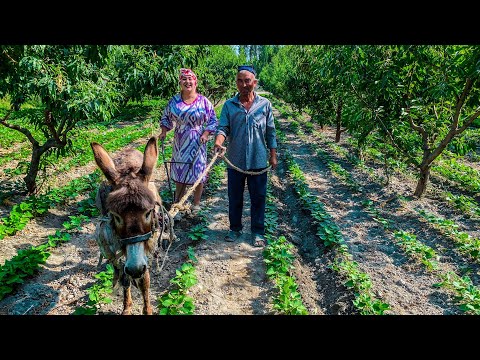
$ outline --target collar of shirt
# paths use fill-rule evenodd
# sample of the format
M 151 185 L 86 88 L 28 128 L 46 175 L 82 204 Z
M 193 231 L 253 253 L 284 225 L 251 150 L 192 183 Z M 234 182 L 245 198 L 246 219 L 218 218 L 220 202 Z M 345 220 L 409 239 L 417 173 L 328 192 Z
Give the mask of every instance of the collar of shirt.
M 237 94 L 234 98 L 234 102 L 240 105 L 241 105 L 241 102 L 239 98 L 239 94 Z M 254 90 L 254 100 L 252 106 L 258 101 L 258 96 L 256 92 Z

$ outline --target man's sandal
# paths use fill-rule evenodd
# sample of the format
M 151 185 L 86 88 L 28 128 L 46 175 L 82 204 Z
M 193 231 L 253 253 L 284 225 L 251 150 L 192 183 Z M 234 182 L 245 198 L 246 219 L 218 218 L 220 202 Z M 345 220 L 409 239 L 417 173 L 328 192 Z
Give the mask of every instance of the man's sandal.
M 257 247 L 265 247 L 266 245 L 266 241 L 263 235 L 259 234 L 252 234 L 252 246 Z
M 226 235 L 224 240 L 228 242 L 233 242 L 237 240 L 242 234 L 242 232 L 238 231 L 229 230 L 228 234 Z

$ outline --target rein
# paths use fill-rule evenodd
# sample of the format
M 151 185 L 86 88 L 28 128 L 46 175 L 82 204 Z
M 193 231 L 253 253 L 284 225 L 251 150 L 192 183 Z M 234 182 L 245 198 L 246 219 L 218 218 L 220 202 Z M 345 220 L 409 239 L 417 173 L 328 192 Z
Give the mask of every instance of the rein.
M 259 175 L 271 169 L 271 165 L 260 171 L 256 172 L 250 171 L 246 171 L 239 168 L 233 164 L 224 156 L 225 150 L 221 152 L 215 152 L 213 157 L 205 169 L 195 182 L 178 202 L 173 204 L 170 209 L 169 214 L 173 219 L 177 213 L 183 208 L 183 204 L 194 191 L 195 189 L 201 181 L 202 178 L 208 173 L 218 157 L 222 159 L 234 169 L 245 174 L 252 175 Z
M 151 228 L 152 228 L 152 230 L 144 234 L 137 235 L 125 238 L 119 239 L 119 242 L 124 246 L 131 244 L 133 244 L 149 240 L 157 230 L 159 228 L 159 224 L 157 214 L 155 210 L 155 208 L 154 208 L 149 211 L 153 212 Z M 158 202 L 156 202 L 156 205 L 160 206 L 160 207 L 163 213 L 163 206 Z M 162 233 L 163 235 L 164 226 L 162 226 Z M 165 225 L 165 219 L 163 219 L 164 224 L 162 225 Z
M 147 240 L 152 236 L 153 232 L 152 231 L 145 233 L 145 234 L 133 236 L 131 237 L 120 239 L 120 241 L 122 244 L 123 245 L 133 244 L 138 242 L 142 242 Z

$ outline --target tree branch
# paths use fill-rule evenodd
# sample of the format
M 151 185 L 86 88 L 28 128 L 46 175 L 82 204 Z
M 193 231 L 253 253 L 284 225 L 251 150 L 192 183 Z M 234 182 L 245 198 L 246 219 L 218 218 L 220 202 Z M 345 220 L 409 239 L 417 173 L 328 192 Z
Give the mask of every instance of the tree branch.
M 445 137 L 430 155 L 428 158 L 429 162 L 430 163 L 441 154 L 441 153 L 448 145 L 454 136 L 464 131 L 480 114 L 480 107 L 478 107 L 474 114 L 472 114 L 468 120 L 464 124 L 461 128 L 457 128 L 460 116 L 461 110 L 464 104 L 466 99 L 472 88 L 475 81 L 469 78 L 467 78 L 465 86 L 461 96 L 457 98 L 457 101 L 455 113 L 452 124 L 449 131 Z
M 10 60 L 11 61 L 15 64 L 19 63 L 11 57 L 6 50 L 3 50 L 3 52 Z
M 56 130 L 53 124 L 52 118 L 53 118 L 52 112 L 48 110 L 45 110 L 45 120 L 44 122 L 47 127 L 50 131 L 54 138 L 58 141 L 60 141 Z
M 480 107 L 478 107 L 474 114 L 473 113 L 470 117 L 464 124 L 461 128 L 457 128 L 455 132 L 455 134 L 457 134 L 461 133 L 468 127 L 472 124 L 474 120 L 480 116 Z
M 456 131 L 457 129 L 458 124 L 460 116 L 460 113 L 465 101 L 473 86 L 474 81 L 471 80 L 473 79 L 467 78 L 466 81 L 465 86 L 461 95 L 458 99 L 457 97 L 457 102 L 452 124 L 450 129 Z
M 20 132 L 24 134 L 29 140 L 32 144 L 37 145 L 38 145 L 38 143 L 34 138 L 30 131 L 28 129 L 22 128 L 16 125 L 10 124 L 6 121 L 11 112 L 10 110 L 5 117 L 4 119 L 0 120 L 0 124 L 4 125 L 6 127 Z

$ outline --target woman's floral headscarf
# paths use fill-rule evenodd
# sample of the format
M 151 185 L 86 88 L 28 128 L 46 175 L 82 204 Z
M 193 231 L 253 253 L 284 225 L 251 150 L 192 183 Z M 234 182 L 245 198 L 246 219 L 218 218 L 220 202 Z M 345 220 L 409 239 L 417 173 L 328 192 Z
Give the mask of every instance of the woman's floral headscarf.
M 197 81 L 197 77 L 194 72 L 190 69 L 186 68 L 181 68 L 180 71 L 179 77 L 179 81 L 184 77 L 191 76 L 196 83 Z

